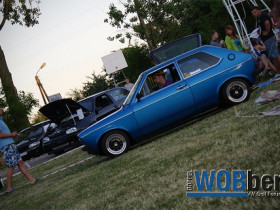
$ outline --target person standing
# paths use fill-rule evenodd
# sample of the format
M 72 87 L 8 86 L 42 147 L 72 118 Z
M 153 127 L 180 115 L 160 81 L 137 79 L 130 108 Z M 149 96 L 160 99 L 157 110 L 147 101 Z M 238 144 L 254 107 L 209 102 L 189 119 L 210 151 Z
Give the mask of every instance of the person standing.
M 256 6 L 254 6 L 251 11 L 253 16 L 256 18 L 257 18 L 258 25 L 260 28 L 260 33 L 261 39 L 266 47 L 267 53 L 268 53 L 268 57 L 273 63 L 277 70 L 278 75 L 280 72 L 280 54 L 277 47 L 276 42 L 276 38 L 273 32 L 273 27 L 271 19 L 267 14 L 261 12 L 260 8 Z
M 129 78 L 125 78 L 125 83 L 127 84 L 123 85 L 125 86 L 123 87 L 129 91 L 133 88 L 134 84 L 132 82 L 131 84 Z
M 16 148 L 16 146 L 14 143 L 13 137 L 17 136 L 17 132 L 15 131 L 11 133 L 8 127 L 4 121 L 2 116 L 3 112 L 2 108 L 0 108 L 0 151 L 8 168 L 7 171 L 7 189 L 5 193 L 8 194 L 16 191 L 12 188 L 12 178 L 14 169 L 17 164 L 19 169 L 22 173 L 28 180 L 31 184 L 37 183 L 40 179 L 32 177 L 31 175 L 26 168 L 23 161 L 22 160 L 20 155 Z
M 212 46 L 220 47 L 224 47 L 225 42 L 223 41 L 225 40 L 221 40 L 220 42 L 218 41 L 219 35 L 216 31 L 213 31 L 211 35 L 211 39 L 210 44 Z
M 236 34 L 233 26 L 229 25 L 227 25 L 225 29 L 226 35 L 225 41 L 227 49 L 243 52 L 247 52 L 247 50 L 243 45 L 240 39 L 237 34 Z

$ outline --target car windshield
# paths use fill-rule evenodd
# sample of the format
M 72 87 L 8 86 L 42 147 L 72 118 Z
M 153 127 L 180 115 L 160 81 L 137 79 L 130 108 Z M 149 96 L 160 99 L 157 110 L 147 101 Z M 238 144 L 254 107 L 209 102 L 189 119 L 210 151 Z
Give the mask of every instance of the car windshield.
M 62 120 L 61 119 L 61 123 L 66 122 L 70 120 L 73 120 L 74 123 L 76 117 L 78 117 L 78 114 L 76 113 L 73 114 L 67 117 Z
M 15 141 L 17 143 L 23 141 L 25 139 L 27 139 L 31 131 L 31 128 L 26 128 L 28 129 L 23 130 L 16 136 Z
M 43 129 L 41 125 L 38 127 L 34 127 L 30 129 L 32 130 L 28 137 L 31 138 L 37 137 L 38 136 L 42 134 L 43 134 Z
M 26 139 L 33 138 L 34 138 L 41 135 L 41 134 L 45 132 L 44 131 L 42 127 L 42 125 L 36 125 L 38 126 L 34 126 L 21 131 L 15 139 L 16 143 L 20 142 Z
M 141 74 L 137 80 L 129 94 L 123 104 L 123 105 L 127 105 L 131 103 L 134 93 L 135 93 L 138 86 L 141 80 L 142 80 L 143 74 Z

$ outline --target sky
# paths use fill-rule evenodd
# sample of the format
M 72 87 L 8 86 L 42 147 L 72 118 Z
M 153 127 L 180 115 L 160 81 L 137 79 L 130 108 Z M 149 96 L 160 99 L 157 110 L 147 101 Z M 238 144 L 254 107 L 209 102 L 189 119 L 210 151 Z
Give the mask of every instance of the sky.
M 16 25 L 12 25 L 8 21 L 0 33 L 0 43 L 5 55 L 7 63 L 17 90 L 21 90 L 32 93 L 36 99 L 39 99 L 40 106 L 44 105 L 39 89 L 34 78 L 42 63 L 46 63 L 45 67 L 39 71 L 38 75 L 41 82 L 48 95 L 60 93 L 64 99 L 70 96 L 67 93 L 76 88 L 81 89 L 82 85 L 93 72 L 99 74 L 103 68 L 102 57 L 127 46 L 126 44 L 122 44 L 118 41 L 108 41 L 106 37 L 115 35 L 119 29 L 114 28 L 107 23 L 104 23 L 104 19 L 108 17 L 109 6 L 112 2 L 119 8 L 121 5 L 118 0 L 44 0 L 39 4 L 42 15 L 39 18 L 39 24 L 29 28 L 24 26 Z

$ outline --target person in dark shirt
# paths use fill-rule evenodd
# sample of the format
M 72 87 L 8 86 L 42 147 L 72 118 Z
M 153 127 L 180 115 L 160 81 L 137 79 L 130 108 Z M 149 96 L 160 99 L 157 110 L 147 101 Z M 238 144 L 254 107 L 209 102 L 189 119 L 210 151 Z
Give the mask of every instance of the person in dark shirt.
M 221 42 L 218 41 L 219 35 L 216 31 L 213 31 L 211 35 L 211 39 L 210 44 L 211 46 L 224 47 L 225 43 L 224 40 L 219 41 Z
M 271 19 L 267 14 L 261 12 L 260 8 L 256 6 L 254 6 L 251 11 L 253 16 L 257 18 L 258 25 L 260 28 L 260 33 L 261 39 L 264 43 L 266 47 L 269 59 L 271 59 L 277 70 L 278 75 L 280 72 L 280 54 L 276 45 L 276 38 L 273 32 L 273 27 Z

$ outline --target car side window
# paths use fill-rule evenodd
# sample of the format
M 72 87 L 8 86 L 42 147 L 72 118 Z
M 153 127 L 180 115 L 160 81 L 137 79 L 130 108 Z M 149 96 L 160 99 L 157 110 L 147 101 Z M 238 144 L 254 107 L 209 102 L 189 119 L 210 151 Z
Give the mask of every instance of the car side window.
M 88 98 L 78 102 L 80 104 L 84 107 L 90 111 L 93 111 L 93 106 L 94 108 L 93 104 L 93 100 L 95 100 L 91 97 L 89 98 Z
M 107 93 L 116 101 L 119 101 L 126 97 L 127 97 L 127 96 L 129 93 L 129 91 L 125 89 L 119 88 L 121 89 L 115 89 Z
M 97 112 L 101 110 L 111 104 L 113 104 L 113 102 L 110 98 L 110 97 L 105 94 L 98 96 L 95 101 L 95 105 L 96 105 L 95 111 L 97 111 Z
M 140 92 L 140 93 L 142 96 L 146 96 L 150 94 L 168 86 L 180 80 L 180 77 L 176 68 L 174 64 L 172 64 L 165 67 L 150 74 L 146 79 Z
M 194 75 L 199 73 L 207 69 L 212 66 L 216 65 L 220 60 L 220 58 L 219 58 L 203 52 L 199 52 L 184 58 L 178 61 L 178 64 L 185 78 L 187 78 Z

